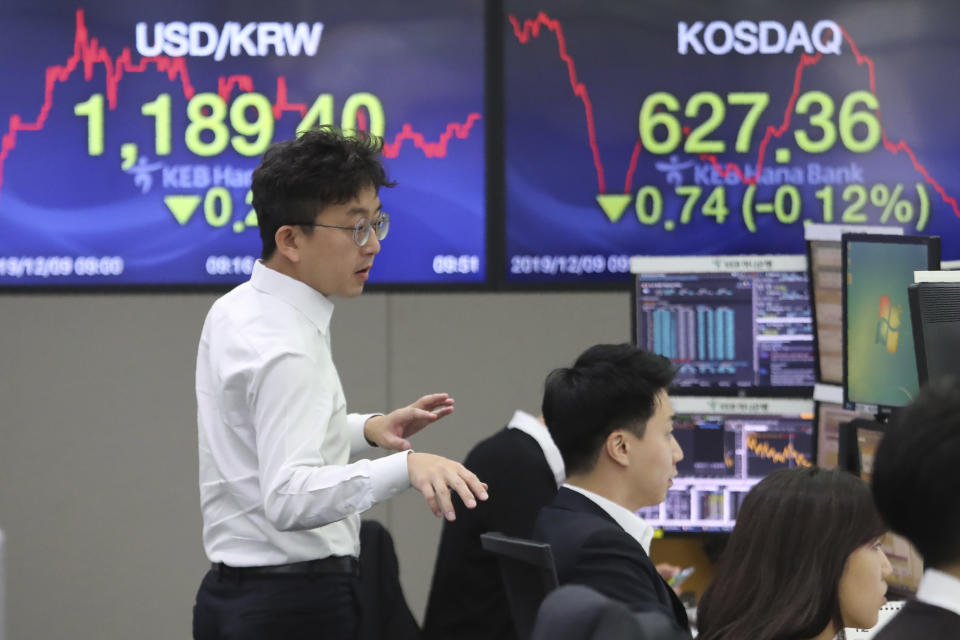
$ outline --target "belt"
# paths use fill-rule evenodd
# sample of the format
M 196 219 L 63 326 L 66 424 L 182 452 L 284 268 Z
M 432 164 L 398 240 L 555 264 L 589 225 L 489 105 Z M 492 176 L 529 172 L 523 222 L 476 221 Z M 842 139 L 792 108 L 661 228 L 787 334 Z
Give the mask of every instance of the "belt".
M 233 567 L 220 563 L 212 563 L 212 571 L 225 578 L 234 578 L 285 574 L 294 575 L 337 574 L 359 575 L 359 562 L 357 558 L 352 556 L 332 556 L 327 558 L 277 565 L 245 567 Z

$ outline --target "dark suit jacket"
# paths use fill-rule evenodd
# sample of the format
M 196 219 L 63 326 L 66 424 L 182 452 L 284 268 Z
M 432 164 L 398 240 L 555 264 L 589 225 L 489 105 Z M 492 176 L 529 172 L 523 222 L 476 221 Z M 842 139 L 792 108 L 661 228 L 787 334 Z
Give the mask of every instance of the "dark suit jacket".
M 960 638 L 960 615 L 946 609 L 918 601 L 909 601 L 904 606 L 902 610 L 874 636 L 874 640 L 929 640 L 952 639 Z
M 560 489 L 552 503 L 541 510 L 534 527 L 533 538 L 550 544 L 555 561 L 560 584 L 584 584 L 613 599 L 625 603 L 634 611 L 661 611 L 675 619 L 680 628 L 688 631 L 689 625 L 685 610 L 680 600 L 659 574 L 643 547 L 597 504 L 581 494 L 564 487 Z
M 455 499 L 456 521 L 444 523 L 424 624 L 424 639 L 429 640 L 517 640 L 496 557 L 481 549 L 480 534 L 495 530 L 514 537 L 529 538 L 533 523 L 540 508 L 550 502 L 557 491 L 556 481 L 537 441 L 522 431 L 515 429 L 504 429 L 474 446 L 463 464 L 489 486 L 490 499 L 470 511 Z

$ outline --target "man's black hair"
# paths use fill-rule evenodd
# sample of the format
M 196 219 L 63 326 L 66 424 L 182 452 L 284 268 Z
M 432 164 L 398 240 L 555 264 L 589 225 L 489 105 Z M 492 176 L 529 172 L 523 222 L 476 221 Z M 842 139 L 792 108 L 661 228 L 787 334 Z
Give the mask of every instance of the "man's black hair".
M 625 428 L 642 438 L 648 421 L 656 411 L 659 393 L 671 384 L 675 371 L 668 359 L 628 344 L 600 344 L 589 348 L 578 358 L 572 367 L 555 369 L 546 379 L 542 410 L 546 424 L 561 453 L 568 475 L 591 470 L 607 437 L 616 429 Z
M 311 224 L 326 206 L 346 203 L 356 197 L 366 188 L 392 187 L 396 184 L 388 180 L 382 162 L 382 140 L 362 130 L 348 136 L 333 127 L 326 126 L 309 130 L 292 140 L 274 143 L 265 152 L 260 164 L 254 171 L 252 180 L 253 206 L 257 213 L 262 246 L 261 259 L 268 260 L 276 250 L 275 234 L 281 226 L 293 224 Z M 305 227 L 307 233 L 313 232 L 313 228 Z
M 924 387 L 915 399 L 897 418 L 894 426 L 884 437 L 875 456 L 872 479 L 872 489 L 879 511 L 893 530 L 910 540 L 922 556 L 926 565 L 935 568 L 960 562 L 960 378 L 943 378 Z

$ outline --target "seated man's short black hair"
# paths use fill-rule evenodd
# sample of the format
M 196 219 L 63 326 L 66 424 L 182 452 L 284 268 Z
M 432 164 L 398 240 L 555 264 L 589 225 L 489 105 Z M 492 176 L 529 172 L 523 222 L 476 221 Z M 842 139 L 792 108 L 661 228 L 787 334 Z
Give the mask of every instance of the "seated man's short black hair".
M 542 410 L 546 424 L 563 458 L 568 475 L 590 471 L 595 464 L 599 453 L 609 434 L 618 428 L 628 428 L 642 439 L 647 421 L 656 411 L 659 393 L 670 385 L 674 376 L 674 368 L 668 359 L 628 344 L 601 344 L 588 348 L 571 367 L 555 369 L 546 379 Z
M 891 528 L 911 541 L 922 556 L 926 565 L 936 568 L 960 561 L 960 378 L 946 378 L 927 385 L 910 405 L 899 415 L 893 428 L 883 439 L 875 457 L 872 481 L 873 494 L 880 512 Z

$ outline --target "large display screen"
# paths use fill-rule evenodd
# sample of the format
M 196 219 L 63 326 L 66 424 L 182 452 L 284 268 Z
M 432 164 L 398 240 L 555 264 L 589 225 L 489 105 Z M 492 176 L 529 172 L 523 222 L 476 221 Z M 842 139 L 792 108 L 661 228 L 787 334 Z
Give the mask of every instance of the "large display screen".
M 808 400 L 692 397 L 671 398 L 674 414 L 674 434 L 685 456 L 677 465 L 678 472 L 664 502 L 657 506 L 641 509 L 638 513 L 653 526 L 670 531 L 731 531 L 744 498 L 751 488 L 765 476 L 779 469 L 791 467 L 811 467 L 814 463 L 814 447 L 813 402 Z
M 384 209 L 391 214 L 391 228 L 371 275 L 371 284 L 480 283 L 486 279 L 484 120 L 484 6 L 479 0 L 452 3 L 441 0 L 331 2 L 123 2 L 116 0 L 86 3 L 7 0 L 0 11 L 0 287 L 226 285 L 246 280 L 261 249 L 249 192 L 251 175 L 269 142 L 293 138 L 297 130 L 322 123 L 367 130 L 384 137 L 387 172 L 399 185 L 380 194 Z
M 627 280 L 627 256 L 661 254 L 803 253 L 803 226 L 805 222 L 898 226 L 910 233 L 960 237 L 960 174 L 954 170 L 960 138 L 960 121 L 954 114 L 960 87 L 950 81 L 960 49 L 956 26 L 960 5 L 944 0 L 860 2 L 825 1 L 764 3 L 739 1 L 677 0 L 610 2 L 507 0 L 503 23 L 506 173 L 506 251 L 503 269 L 509 282 L 586 282 Z M 945 258 L 960 258 L 960 243 L 944 244 Z

